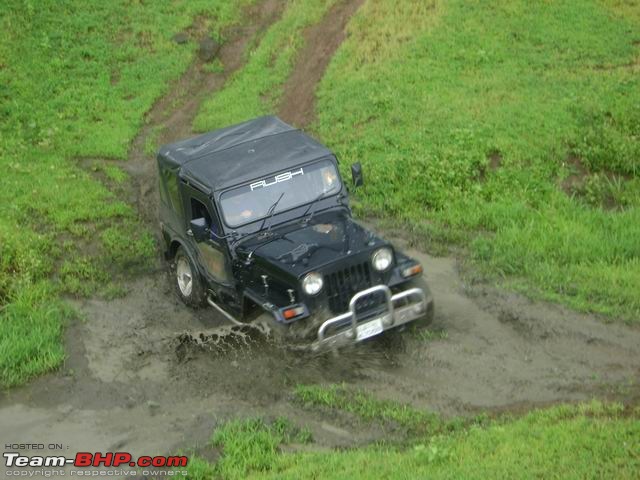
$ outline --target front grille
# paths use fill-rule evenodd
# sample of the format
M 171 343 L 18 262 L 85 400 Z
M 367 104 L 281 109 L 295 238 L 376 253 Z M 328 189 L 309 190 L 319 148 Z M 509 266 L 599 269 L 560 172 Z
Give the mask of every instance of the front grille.
M 345 313 L 348 309 L 349 302 L 354 294 L 364 289 L 369 288 L 372 284 L 371 273 L 369 263 L 366 262 L 361 264 L 356 265 L 325 275 L 325 281 L 327 292 L 329 307 L 334 314 Z M 357 305 L 359 311 L 361 305 Z

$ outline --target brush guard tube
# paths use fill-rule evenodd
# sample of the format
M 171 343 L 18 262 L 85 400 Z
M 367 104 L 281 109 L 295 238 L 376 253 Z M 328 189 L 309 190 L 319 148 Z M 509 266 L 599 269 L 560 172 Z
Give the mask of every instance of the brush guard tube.
M 370 337 L 376 336 L 385 331 L 406 324 L 419 318 L 427 313 L 427 308 L 432 299 L 427 297 L 424 291 L 419 288 L 412 288 L 393 295 L 388 285 L 377 285 L 354 294 L 349 303 L 349 311 L 327 320 L 318 328 L 318 338 L 311 346 L 312 350 L 319 350 L 328 347 L 335 347 L 355 343 Z M 385 297 L 386 310 L 365 322 L 359 323 L 356 311 L 356 303 L 362 298 L 379 292 L 383 293 Z M 343 325 L 349 319 L 351 325 L 332 335 L 327 336 L 327 332 L 331 327 Z M 408 304 L 397 307 L 393 305 L 403 299 L 410 300 Z

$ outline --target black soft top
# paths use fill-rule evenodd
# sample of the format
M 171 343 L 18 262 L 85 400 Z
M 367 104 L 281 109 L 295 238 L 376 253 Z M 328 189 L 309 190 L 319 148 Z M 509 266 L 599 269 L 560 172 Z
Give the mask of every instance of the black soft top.
M 162 146 L 158 154 L 158 162 L 161 167 L 177 170 L 179 177 L 200 188 L 208 194 L 291 168 L 303 163 L 333 154 L 327 148 L 301 131 L 287 124 L 275 116 L 266 116 L 211 132 L 189 139 Z

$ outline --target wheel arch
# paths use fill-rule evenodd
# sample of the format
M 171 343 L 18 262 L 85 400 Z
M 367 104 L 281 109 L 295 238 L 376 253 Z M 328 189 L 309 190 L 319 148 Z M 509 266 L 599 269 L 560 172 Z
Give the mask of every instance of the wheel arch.
M 189 250 L 186 247 L 183 243 L 179 241 L 174 239 L 168 245 L 168 247 L 165 255 L 167 260 L 173 260 L 179 248 L 182 247 L 187 251 Z

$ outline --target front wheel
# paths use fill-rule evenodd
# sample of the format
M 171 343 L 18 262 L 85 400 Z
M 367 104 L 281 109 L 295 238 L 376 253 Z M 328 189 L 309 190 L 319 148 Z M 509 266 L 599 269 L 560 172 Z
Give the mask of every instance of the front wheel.
M 196 308 L 201 306 L 204 301 L 204 290 L 201 278 L 193 262 L 183 247 L 179 247 L 176 253 L 173 265 L 173 276 L 176 290 L 179 297 L 186 305 Z

